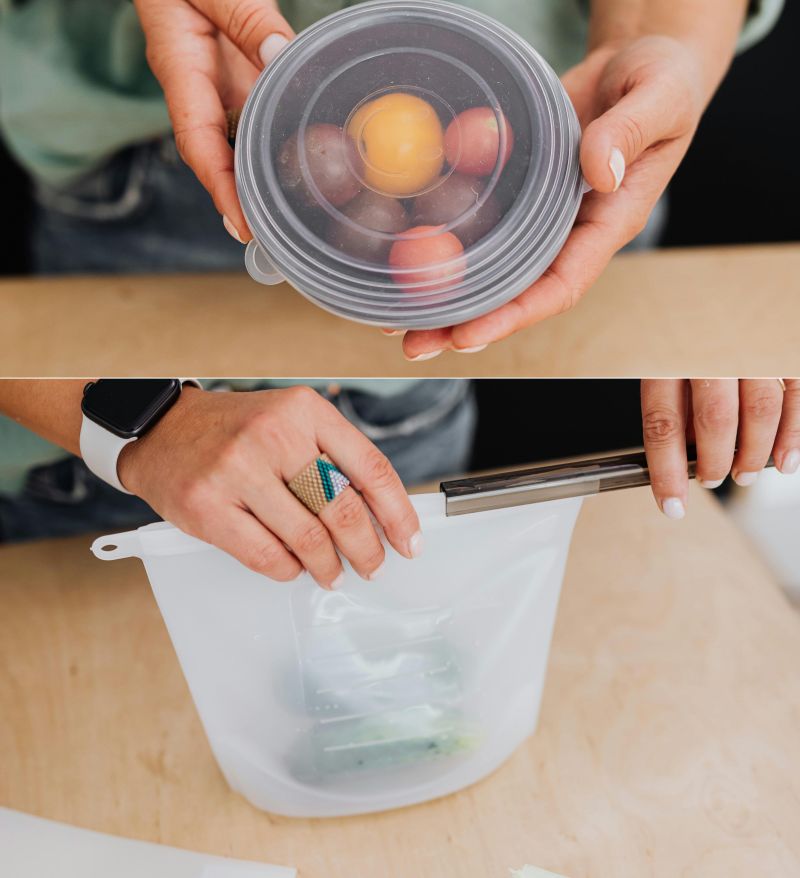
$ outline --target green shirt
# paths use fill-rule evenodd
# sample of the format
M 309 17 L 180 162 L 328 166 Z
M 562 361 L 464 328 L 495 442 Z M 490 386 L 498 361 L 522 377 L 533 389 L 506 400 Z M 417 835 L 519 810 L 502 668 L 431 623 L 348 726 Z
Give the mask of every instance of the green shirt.
M 0 128 L 14 156 L 37 179 L 55 186 L 68 184 L 125 146 L 166 134 L 170 127 L 162 92 L 146 63 L 144 38 L 133 5 L 127 0 L 0 0 Z M 526 38 L 560 73 L 579 61 L 585 49 L 588 0 L 463 0 L 464 4 L 490 14 Z M 326 15 L 353 4 L 350 0 L 281 0 L 281 10 L 297 31 Z M 743 49 L 762 37 L 778 19 L 784 0 L 755 0 L 740 43 Z

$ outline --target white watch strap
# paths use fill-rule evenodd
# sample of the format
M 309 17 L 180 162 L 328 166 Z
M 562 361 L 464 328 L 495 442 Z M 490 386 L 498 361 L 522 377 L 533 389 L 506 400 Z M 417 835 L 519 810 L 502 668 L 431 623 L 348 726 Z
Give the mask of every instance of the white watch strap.
M 136 437 L 124 438 L 117 436 L 83 415 L 79 443 L 82 458 L 89 470 L 101 479 L 123 493 L 130 494 L 120 481 L 117 470 L 118 460 L 123 448 L 130 443 L 136 441 Z M 187 383 L 202 390 L 202 385 L 197 379 L 180 378 L 181 388 Z
M 130 494 L 124 487 L 119 479 L 117 471 L 117 462 L 122 450 L 127 444 L 136 441 L 136 437 L 124 438 L 117 436 L 90 419 L 83 415 L 80 436 L 80 444 L 81 456 L 88 469 L 101 479 L 123 493 Z

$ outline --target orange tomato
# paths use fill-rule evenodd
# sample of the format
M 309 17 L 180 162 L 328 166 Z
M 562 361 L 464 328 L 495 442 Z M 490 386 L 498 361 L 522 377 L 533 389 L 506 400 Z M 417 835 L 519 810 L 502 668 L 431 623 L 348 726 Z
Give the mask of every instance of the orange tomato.
M 433 107 L 422 98 L 402 92 L 391 92 L 364 104 L 352 115 L 346 131 L 353 139 L 364 162 L 364 179 L 368 186 L 383 194 L 404 197 L 413 195 L 423 190 L 435 180 L 440 173 L 444 162 L 444 137 L 441 122 Z

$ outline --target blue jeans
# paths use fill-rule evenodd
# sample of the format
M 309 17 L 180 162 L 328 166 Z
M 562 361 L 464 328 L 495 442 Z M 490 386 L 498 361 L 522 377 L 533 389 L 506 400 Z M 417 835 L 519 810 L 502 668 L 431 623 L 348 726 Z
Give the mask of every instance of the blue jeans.
M 476 406 L 470 381 L 449 379 L 414 382 L 407 391 L 392 397 L 382 397 L 345 389 L 336 395 L 323 393 L 343 414 L 388 456 L 406 485 L 410 486 L 465 472 L 469 465 L 477 418 Z M 155 512 L 139 498 L 121 493 L 95 477 L 78 458 L 71 456 L 57 463 L 35 469 L 29 475 L 24 490 L 15 497 L 0 496 L 0 542 L 14 542 L 42 538 L 70 536 L 103 530 L 110 532 L 134 528 L 160 519 Z
M 178 155 L 172 137 L 133 146 L 121 152 L 100 168 L 66 189 L 55 189 L 41 185 L 35 188 L 31 246 L 34 272 L 41 274 L 86 273 L 130 273 L 172 271 L 244 270 L 244 248 L 227 234 L 210 197 Z
M 172 137 L 132 146 L 67 189 L 54 189 L 41 185 L 36 187 L 31 246 L 34 272 L 42 274 L 83 273 L 128 273 L 172 271 L 244 270 L 243 248 L 228 235 L 210 197 L 178 155 Z M 656 246 L 666 220 L 666 198 L 660 199 L 645 229 L 626 249 L 643 249 Z

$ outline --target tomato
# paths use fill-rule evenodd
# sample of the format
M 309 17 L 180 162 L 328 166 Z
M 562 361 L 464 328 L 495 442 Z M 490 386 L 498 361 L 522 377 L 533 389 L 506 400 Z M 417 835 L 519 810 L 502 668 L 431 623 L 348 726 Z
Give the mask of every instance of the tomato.
M 393 234 L 406 230 L 410 224 L 407 214 L 400 200 L 384 196 L 367 189 L 342 209 L 342 214 L 353 222 L 358 229 L 337 218 L 330 218 L 327 231 L 327 240 L 331 245 L 353 257 L 369 262 L 382 264 L 386 262 L 392 242 L 391 238 L 374 234 L 374 232 Z
M 487 107 L 475 107 L 462 112 L 450 123 L 445 134 L 444 142 L 446 158 L 451 167 L 462 173 L 480 176 L 491 176 L 497 163 L 500 144 L 498 118 L 493 108 Z M 505 151 L 502 161 L 503 168 L 510 157 L 514 144 L 513 132 L 504 115 L 499 113 L 506 134 Z
M 318 123 L 308 126 L 304 133 L 305 171 L 301 162 L 297 132 L 291 135 L 281 147 L 276 160 L 276 168 L 280 184 L 287 196 L 306 207 L 319 207 L 318 200 L 310 181 L 316 185 L 320 198 L 335 206 L 342 206 L 354 198 L 363 188 L 353 172 L 360 172 L 361 162 L 356 150 L 341 128 L 328 123 Z
M 417 225 L 440 225 L 453 223 L 473 209 L 478 200 L 483 194 L 487 183 L 486 179 L 453 173 L 436 187 L 416 197 L 412 207 L 412 220 Z M 451 230 L 459 239 L 465 248 L 469 248 L 496 226 L 503 215 L 500 206 L 493 194 L 489 194 L 480 207 L 454 226 Z
M 411 293 L 422 292 L 436 292 L 448 290 L 461 283 L 466 267 L 466 260 L 463 255 L 464 248 L 456 236 L 448 232 L 435 233 L 444 226 L 417 226 L 399 235 L 399 239 L 393 244 L 389 254 L 389 264 L 394 282 Z M 425 286 L 414 287 L 417 283 Z
M 347 132 L 355 143 L 364 164 L 364 179 L 367 185 L 383 194 L 406 197 L 425 189 L 439 174 L 444 162 L 444 150 L 442 125 L 434 108 L 426 101 L 416 96 L 400 92 L 391 92 L 362 105 L 353 115 L 347 127 Z

